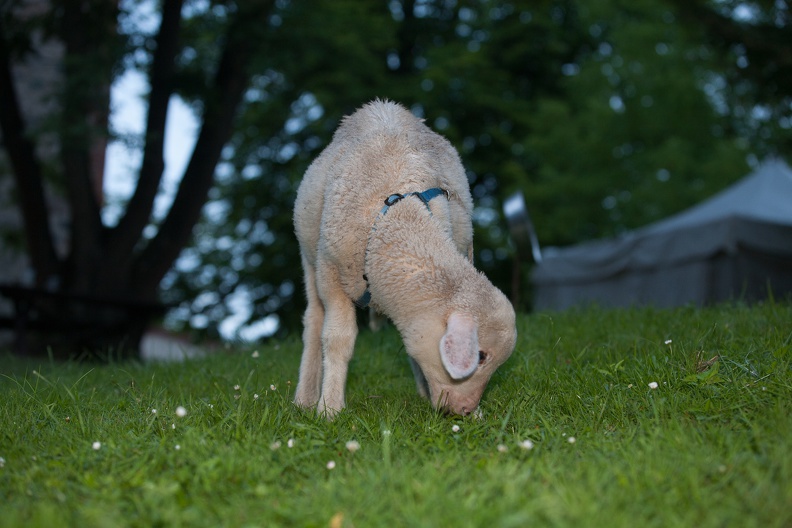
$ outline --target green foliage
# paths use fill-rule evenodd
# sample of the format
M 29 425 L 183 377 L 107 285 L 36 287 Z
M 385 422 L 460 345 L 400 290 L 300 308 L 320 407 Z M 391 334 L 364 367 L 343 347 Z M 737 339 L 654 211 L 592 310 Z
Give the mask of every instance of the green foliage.
M 291 339 L 253 349 L 239 349 L 180 364 L 112 365 L 91 369 L 77 364 L 35 364 L 16 357 L 4 360 L 0 380 L 0 499 L 4 505 L 0 526 L 215 526 L 219 525 L 310 526 L 529 526 L 668 526 L 789 526 L 792 472 L 789 455 L 792 408 L 792 305 L 770 303 L 751 308 L 739 305 L 705 309 L 604 311 L 599 309 L 521 316 L 516 354 L 497 372 L 484 396 L 481 420 L 440 416 L 415 394 L 411 374 L 396 332 L 362 333 L 350 371 L 347 409 L 331 424 L 290 404 L 297 373 L 300 343 Z M 356 452 L 346 446 L 352 439 L 360 444 Z
M 792 37 L 789 1 L 764 1 L 747 3 L 736 0 L 713 2 L 709 0 L 667 0 L 674 7 L 686 31 L 703 44 L 702 50 L 712 54 L 718 65 L 708 74 L 706 90 L 719 113 L 729 116 L 731 127 L 742 137 L 750 141 L 753 151 L 760 157 L 768 155 L 787 155 L 792 144 L 792 57 L 788 52 L 788 43 Z

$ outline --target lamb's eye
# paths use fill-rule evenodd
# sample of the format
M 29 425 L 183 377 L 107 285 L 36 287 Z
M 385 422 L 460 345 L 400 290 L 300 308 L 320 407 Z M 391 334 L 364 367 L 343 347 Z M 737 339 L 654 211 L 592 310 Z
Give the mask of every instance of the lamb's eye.
M 481 365 L 485 363 L 488 357 L 488 355 L 487 353 L 483 351 L 479 351 L 479 359 L 478 364 Z

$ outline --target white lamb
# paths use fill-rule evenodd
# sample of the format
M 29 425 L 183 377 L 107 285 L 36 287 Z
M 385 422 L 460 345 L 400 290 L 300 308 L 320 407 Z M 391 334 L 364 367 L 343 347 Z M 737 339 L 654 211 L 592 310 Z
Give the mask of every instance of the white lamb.
M 294 213 L 295 230 L 300 245 L 308 303 L 304 318 L 304 348 L 294 403 L 307 408 L 313 407 L 330 418 L 345 407 L 345 383 L 357 333 L 355 303 L 369 299 L 373 307 L 390 318 L 401 333 L 421 395 L 430 399 L 433 407 L 465 416 L 475 411 L 492 373 L 511 355 L 516 342 L 515 313 L 508 299 L 472 266 L 472 201 L 465 172 L 454 148 L 403 107 L 392 102 L 376 100 L 343 120 L 329 145 L 309 167 L 298 190 Z

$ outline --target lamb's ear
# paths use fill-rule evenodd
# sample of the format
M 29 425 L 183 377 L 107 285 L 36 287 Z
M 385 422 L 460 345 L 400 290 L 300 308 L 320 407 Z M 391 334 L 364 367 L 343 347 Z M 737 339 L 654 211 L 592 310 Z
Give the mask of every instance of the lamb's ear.
M 466 314 L 452 313 L 448 319 L 446 332 L 440 342 L 440 353 L 443 366 L 453 379 L 462 379 L 472 374 L 477 368 L 479 355 L 478 344 L 477 325 L 472 317 Z

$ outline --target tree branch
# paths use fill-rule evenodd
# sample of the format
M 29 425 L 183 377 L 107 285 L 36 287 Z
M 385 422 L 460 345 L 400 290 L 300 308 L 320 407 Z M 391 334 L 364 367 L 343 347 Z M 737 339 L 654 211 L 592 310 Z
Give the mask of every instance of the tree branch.
M 3 21 L 0 19 L 0 128 L 5 149 L 10 160 L 19 195 L 19 206 L 22 214 L 26 241 L 31 263 L 36 273 L 36 283 L 40 286 L 44 286 L 49 278 L 57 275 L 60 265 L 54 247 L 52 234 L 49 223 L 49 211 L 45 197 L 40 164 L 36 157 L 34 144 L 25 134 L 25 126 L 11 72 L 11 60 Z
M 164 169 L 164 140 L 167 111 L 173 88 L 174 61 L 178 51 L 178 45 L 181 23 L 182 0 L 174 0 L 163 3 L 161 24 L 156 40 L 156 49 L 154 53 L 150 71 L 150 90 L 143 160 L 136 189 L 127 207 L 126 212 L 113 232 L 110 258 L 112 262 L 130 260 L 134 248 L 150 218 Z
M 419 50 L 418 47 L 417 36 L 420 30 L 416 27 L 415 6 L 415 0 L 406 0 L 402 2 L 402 9 L 404 16 L 396 33 L 398 50 L 397 51 L 400 62 L 397 72 L 406 75 L 415 72 L 415 56 Z
M 136 280 L 144 289 L 155 289 L 161 280 L 192 236 L 192 229 L 199 219 L 210 189 L 214 181 L 214 172 L 224 146 L 230 136 L 238 108 L 249 82 L 249 65 L 260 39 L 256 38 L 256 32 L 267 26 L 267 20 L 274 4 L 273 0 L 244 3 L 229 26 L 225 35 L 225 44 L 215 76 L 204 106 L 203 123 L 190 161 L 186 169 L 173 204 L 157 235 L 142 252 L 136 262 Z

